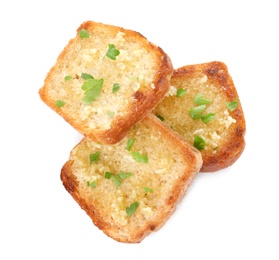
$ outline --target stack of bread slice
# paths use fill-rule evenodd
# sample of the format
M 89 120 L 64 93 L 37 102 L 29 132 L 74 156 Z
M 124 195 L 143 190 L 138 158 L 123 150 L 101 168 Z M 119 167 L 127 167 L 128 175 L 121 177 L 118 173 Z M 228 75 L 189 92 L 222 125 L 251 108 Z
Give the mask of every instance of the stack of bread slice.
M 119 27 L 90 21 L 86 21 L 80 25 L 74 38 L 70 40 L 47 75 L 44 85 L 39 91 L 41 99 L 85 137 L 73 148 L 61 171 L 61 180 L 66 189 L 92 220 L 95 225 L 107 235 L 117 241 L 127 243 L 138 243 L 153 231 L 160 229 L 175 210 L 177 205 L 186 194 L 187 189 L 198 172 L 203 171 L 214 172 L 230 166 L 239 158 L 245 147 L 244 137 L 246 128 L 240 100 L 231 77 L 225 64 L 221 62 L 211 62 L 194 65 L 188 65 L 175 70 L 169 57 L 161 48 L 150 42 L 139 33 Z

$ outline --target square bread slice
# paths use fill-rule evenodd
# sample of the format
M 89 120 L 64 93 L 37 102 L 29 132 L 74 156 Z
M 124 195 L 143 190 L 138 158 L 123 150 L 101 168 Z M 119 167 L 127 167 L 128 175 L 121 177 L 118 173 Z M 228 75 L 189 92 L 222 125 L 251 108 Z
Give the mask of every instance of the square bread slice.
M 153 112 L 174 130 L 201 151 L 203 161 L 202 172 L 214 172 L 225 168 L 231 165 L 239 158 L 243 151 L 245 146 L 245 139 L 246 125 L 241 103 L 231 76 L 226 65 L 221 62 L 216 61 L 212 62 L 184 66 L 175 70 L 171 80 L 171 89 L 164 100 L 155 108 Z
M 49 71 L 43 85 L 39 91 L 40 97 L 49 107 L 55 111 L 84 136 L 103 143 L 115 143 L 121 140 L 131 128 L 136 123 L 142 119 L 162 100 L 169 89 L 173 68 L 171 61 L 166 53 L 159 47 L 151 43 L 139 33 L 119 27 L 90 21 L 86 21 L 78 28 L 75 38 L 71 39 L 67 45 L 58 57 L 56 63 Z
M 200 152 L 151 113 L 131 129 L 127 135 L 117 144 L 103 144 L 84 138 L 71 151 L 69 159 L 64 165 L 61 171 L 61 178 L 63 185 L 80 206 L 89 216 L 95 225 L 107 235 L 117 241 L 127 243 L 138 243 L 152 232 L 161 228 L 176 209 L 176 205 L 185 195 L 188 187 L 199 170 L 202 164 L 202 158 Z

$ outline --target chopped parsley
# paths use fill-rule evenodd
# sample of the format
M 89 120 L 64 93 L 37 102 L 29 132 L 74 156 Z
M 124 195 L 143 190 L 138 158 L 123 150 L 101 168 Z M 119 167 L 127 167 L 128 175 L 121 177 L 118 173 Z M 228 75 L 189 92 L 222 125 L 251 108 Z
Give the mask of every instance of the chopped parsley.
M 147 192 L 151 192 L 152 194 L 153 190 L 153 189 L 148 187 L 144 187 L 144 191 Z
M 194 98 L 194 102 L 198 105 L 205 105 L 211 103 L 211 101 L 202 97 L 204 96 L 200 93 L 198 93 Z
M 135 161 L 144 163 L 148 163 L 148 157 L 140 154 L 139 152 L 131 152 L 132 155 Z
M 71 80 L 73 77 L 69 75 L 67 76 L 65 76 L 64 79 L 66 81 Z
M 118 83 L 114 83 L 112 89 L 112 93 L 114 94 L 120 89 L 120 85 Z
M 138 207 L 139 207 L 139 203 L 137 202 L 132 203 L 129 207 L 126 208 L 126 212 L 129 217 L 133 215 Z
M 156 116 L 162 121 L 166 120 L 164 118 L 164 117 L 159 114 L 157 115 Z
M 195 120 L 201 118 L 203 115 L 204 110 L 205 112 L 206 106 L 205 104 L 201 105 L 200 105 L 196 107 L 190 109 L 189 112 L 190 116 Z
M 83 102 L 86 104 L 91 104 L 91 103 L 99 98 L 104 80 L 103 78 L 99 79 L 99 80 L 92 78 L 88 78 L 81 87 L 83 91 L 84 89 L 84 95 Z
M 201 117 L 201 120 L 205 123 L 207 123 L 213 120 L 214 120 L 215 116 L 215 114 L 214 113 L 210 113 L 206 115 Z
M 94 78 L 91 74 L 83 73 L 82 72 L 81 77 L 82 79 L 86 80 L 90 79 L 94 79 Z
M 111 119 L 113 117 L 115 113 L 111 111 L 110 110 L 107 114 Z
M 238 99 L 236 98 L 231 102 L 226 102 L 226 104 L 227 108 L 231 111 L 233 111 L 237 108 L 238 104 Z
M 120 175 L 118 174 L 114 175 L 112 175 L 113 180 L 116 187 L 117 189 L 121 184 L 121 182 Z
M 112 173 L 110 172 L 105 172 L 105 177 L 106 179 L 110 179 L 112 175 Z
M 178 88 L 177 90 L 176 97 L 182 97 L 186 94 L 186 90 L 182 88 Z
M 65 102 L 62 100 L 56 100 L 55 103 L 56 107 L 59 108 L 60 108 L 65 105 Z
M 132 176 L 133 173 L 129 172 L 125 172 L 121 171 L 120 172 L 119 174 L 113 174 L 109 172 L 107 172 L 105 173 L 105 177 L 106 179 L 110 179 L 112 177 L 116 188 L 118 188 L 121 184 L 121 179 L 126 179 Z
M 87 181 L 87 186 L 89 186 L 93 188 L 96 188 L 96 183 L 95 182 L 91 182 Z
M 132 176 L 132 173 L 130 172 L 126 172 L 120 171 L 119 175 L 120 177 L 120 178 L 124 179 L 128 178 Z
M 98 152 L 100 151 L 96 152 L 92 154 L 90 154 L 90 165 L 94 162 L 98 161 L 99 159 L 100 152 Z
M 80 30 L 79 33 L 80 38 L 89 38 L 90 35 L 89 32 L 85 29 L 84 28 Z
M 127 143 L 126 150 L 130 151 L 132 146 L 136 139 L 128 139 Z
M 194 140 L 194 144 L 193 144 L 195 148 L 199 150 L 203 150 L 205 146 L 205 142 L 204 139 L 199 136 L 195 136 Z
M 205 124 L 210 122 L 215 119 L 215 115 L 216 114 L 212 113 L 205 114 L 206 105 L 211 103 L 211 101 L 202 97 L 204 96 L 200 93 L 199 93 L 194 97 L 194 101 L 198 106 L 195 107 L 190 109 L 189 112 L 190 115 L 194 120 L 201 119 Z
M 116 60 L 116 55 L 117 57 L 120 53 L 120 51 L 116 49 L 114 44 L 108 44 L 109 47 L 107 52 L 106 55 L 107 57 L 113 60 Z

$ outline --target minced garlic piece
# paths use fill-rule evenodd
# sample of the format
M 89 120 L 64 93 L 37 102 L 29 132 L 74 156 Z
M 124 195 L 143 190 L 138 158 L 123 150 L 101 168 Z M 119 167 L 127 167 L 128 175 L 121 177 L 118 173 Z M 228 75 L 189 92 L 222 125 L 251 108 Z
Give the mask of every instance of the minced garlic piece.
M 204 132 L 204 129 L 197 129 L 199 130 L 195 130 L 193 134 L 196 135 L 201 133 Z
M 220 124 L 221 124 L 225 125 L 226 129 L 233 123 L 236 123 L 236 120 L 230 116 L 228 110 L 225 110 L 224 113 L 224 117 L 220 119 L 219 120 Z
M 170 86 L 170 88 L 166 95 L 166 97 L 171 96 L 175 96 L 177 94 L 177 90 L 176 87 L 172 86 Z
M 153 212 L 151 208 L 152 207 L 142 207 L 141 209 L 140 207 L 140 212 L 143 214 L 145 218 L 147 218 L 151 216 L 152 216 Z
M 207 76 L 205 75 L 200 79 L 200 83 L 206 83 L 207 81 Z

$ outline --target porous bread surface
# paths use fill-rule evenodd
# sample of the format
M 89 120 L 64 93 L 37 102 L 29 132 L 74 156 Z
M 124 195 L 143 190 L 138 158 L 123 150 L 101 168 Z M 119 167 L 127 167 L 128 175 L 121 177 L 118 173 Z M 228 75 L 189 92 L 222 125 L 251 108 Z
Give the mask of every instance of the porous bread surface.
M 136 123 L 146 116 L 163 98 L 170 86 L 169 82 L 173 69 L 170 59 L 162 49 L 151 43 L 139 33 L 119 27 L 88 21 L 82 24 L 77 30 L 76 37 L 71 40 L 59 56 L 56 63 L 51 69 L 46 77 L 44 86 L 39 91 L 42 100 L 80 132 L 93 140 L 97 139 L 103 143 L 115 143 L 123 138 L 128 130 Z M 82 87 L 85 80 L 81 77 L 82 73 L 90 74 L 97 80 L 104 79 L 103 84 L 99 98 L 88 104 L 83 103 L 84 93 Z M 113 44 L 120 53 L 114 60 L 106 56 L 109 44 Z M 89 33 L 89 38 L 81 38 L 79 32 L 84 29 Z M 58 100 L 62 100 L 66 104 L 59 108 L 54 104 Z M 120 87 L 117 92 L 113 93 L 112 88 L 116 82 Z M 65 80 L 65 76 L 72 76 L 70 80 Z
M 119 242 L 138 243 L 151 232 L 159 229 L 166 221 L 174 211 L 177 203 L 183 198 L 190 183 L 202 165 L 201 154 L 176 133 L 151 114 L 129 131 L 128 135 L 117 144 L 109 145 L 90 141 L 85 138 L 72 150 L 69 160 L 63 167 L 61 173 L 61 178 L 65 187 L 74 198 L 92 219 L 96 226 L 100 228 L 106 234 Z M 106 180 L 105 173 L 119 174 L 121 172 L 132 173 L 129 178 L 121 179 L 121 185 L 117 188 L 112 177 Z M 148 157 L 148 163 L 136 162 L 131 153 L 136 152 Z M 127 215 L 126 208 L 136 201 L 140 205 L 132 216 Z M 89 158 L 94 152 L 99 152 L 99 160 L 90 164 Z M 129 138 L 135 140 L 130 150 L 126 149 Z M 96 188 L 86 185 L 95 182 Z M 145 191 L 145 187 L 151 188 L 153 192 Z
M 225 64 L 217 61 L 200 64 L 184 66 L 174 71 L 171 81 L 171 88 L 165 99 L 153 110 L 154 114 L 159 115 L 164 118 L 164 122 L 171 126 L 173 130 L 177 132 L 193 145 L 195 136 L 201 137 L 205 142 L 205 147 L 201 152 L 203 159 L 203 165 L 200 171 L 207 172 L 211 172 L 223 169 L 233 164 L 243 152 L 245 145 L 244 137 L 246 129 L 245 121 L 241 103 L 232 79 Z M 198 106 L 194 101 L 196 94 L 202 94 L 202 97 L 211 101 L 206 107 L 204 114 L 215 113 L 215 119 L 205 124 L 200 118 L 195 120 L 189 115 L 189 110 Z M 237 98 L 238 106 L 233 112 L 229 110 L 226 103 L 234 101 Z M 186 90 L 186 94 L 182 97 L 177 97 L 177 89 L 180 88 Z

